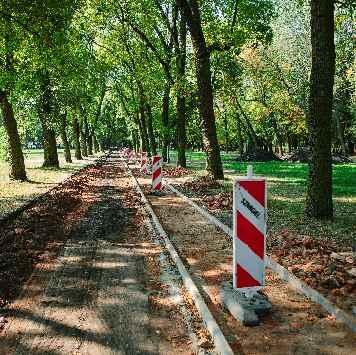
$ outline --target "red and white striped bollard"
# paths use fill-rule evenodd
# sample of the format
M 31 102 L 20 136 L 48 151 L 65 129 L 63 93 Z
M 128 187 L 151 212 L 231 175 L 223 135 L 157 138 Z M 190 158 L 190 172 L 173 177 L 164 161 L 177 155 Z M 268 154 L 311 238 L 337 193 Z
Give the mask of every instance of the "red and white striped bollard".
M 233 242 L 233 287 L 242 291 L 252 292 L 260 289 L 264 286 L 265 280 L 265 262 L 266 240 L 266 182 L 265 178 L 252 177 L 252 166 L 249 166 L 247 177 L 237 178 L 234 183 L 233 222 L 234 237 Z
M 159 156 L 153 156 L 152 159 L 152 186 L 153 190 L 157 191 L 161 191 L 162 187 L 162 158 Z

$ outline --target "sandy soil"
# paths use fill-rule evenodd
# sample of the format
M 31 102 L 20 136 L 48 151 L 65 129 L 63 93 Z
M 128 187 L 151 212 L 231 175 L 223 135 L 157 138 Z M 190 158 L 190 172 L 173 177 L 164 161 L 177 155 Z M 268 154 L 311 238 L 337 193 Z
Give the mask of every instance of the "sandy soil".
M 231 279 L 232 246 L 230 241 L 212 225 L 207 222 L 202 216 L 180 198 L 166 191 L 162 197 L 148 195 L 149 199 L 163 226 L 188 267 L 191 274 L 205 296 L 211 310 L 215 316 L 228 340 L 237 353 L 256 354 L 354 354 L 356 337 L 344 326 L 337 323 L 317 306 L 291 289 L 271 272 L 267 272 L 265 292 L 273 306 L 273 312 L 263 320 L 262 325 L 252 328 L 244 327 L 223 310 L 219 295 L 219 289 L 222 282 Z M 141 176 L 138 181 L 149 191 L 149 179 Z
M 183 322 L 160 279 L 158 257 L 161 249 L 152 242 L 152 236 L 144 226 L 142 210 L 138 196 L 133 190 L 133 182 L 114 156 L 95 167 L 95 174 L 91 175 L 89 169 L 83 173 L 87 177 L 85 187 L 74 185 L 70 195 L 78 198 L 63 219 L 54 219 L 62 237 L 54 233 L 48 245 L 38 245 L 33 271 L 19 296 L 9 285 L 10 305 L 0 310 L 0 315 L 6 318 L 5 326 L 0 336 L 0 354 L 147 354 L 191 354 L 190 342 Z M 50 219 L 55 213 L 56 204 L 47 204 Z M 28 214 L 36 224 L 39 220 L 35 209 Z M 18 269 L 10 267 L 6 271 L 18 278 Z M 60 202 L 66 210 L 65 198 L 61 195 Z M 57 243 L 58 248 L 48 248 L 52 243 Z M 65 228 L 59 223 L 68 221 Z M 55 230 L 56 224 L 51 223 L 51 228 Z

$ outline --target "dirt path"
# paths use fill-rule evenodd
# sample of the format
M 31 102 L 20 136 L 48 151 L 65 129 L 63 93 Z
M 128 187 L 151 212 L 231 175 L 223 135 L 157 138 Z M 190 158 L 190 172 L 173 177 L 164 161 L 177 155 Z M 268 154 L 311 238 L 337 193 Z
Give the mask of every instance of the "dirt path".
M 99 173 L 89 178 L 85 190 L 80 196 L 83 201 L 77 207 L 84 209 L 68 233 L 68 238 L 62 248 L 58 258 L 46 258 L 47 248 L 42 253 L 42 262 L 37 264 L 33 273 L 20 296 L 5 310 L 8 324 L 0 335 L 0 354 L 135 354 L 190 354 L 189 340 L 182 324 L 171 303 L 166 300 L 163 307 L 152 307 L 149 296 L 152 292 L 164 299 L 166 294 L 160 282 L 156 263 L 151 261 L 158 258 L 160 251 L 152 241 L 148 231 L 144 228 L 143 217 L 138 197 L 133 192 L 133 181 L 119 165 L 117 157 L 108 159 L 98 167 Z
M 291 289 L 275 275 L 267 270 L 265 292 L 268 296 L 273 306 L 273 313 L 264 319 L 261 326 L 253 328 L 244 327 L 223 310 L 219 294 L 219 289 L 222 282 L 231 279 L 232 247 L 230 240 L 207 221 L 189 205 L 177 196 L 165 191 L 165 196 L 157 196 L 147 195 L 159 219 L 181 256 L 185 261 L 195 281 L 205 295 L 207 302 L 227 338 L 236 351 L 248 354 L 339 354 L 350 354 L 355 353 L 355 335 L 344 326 L 337 323 L 318 306 Z M 149 180 L 140 176 L 139 181 L 148 192 Z

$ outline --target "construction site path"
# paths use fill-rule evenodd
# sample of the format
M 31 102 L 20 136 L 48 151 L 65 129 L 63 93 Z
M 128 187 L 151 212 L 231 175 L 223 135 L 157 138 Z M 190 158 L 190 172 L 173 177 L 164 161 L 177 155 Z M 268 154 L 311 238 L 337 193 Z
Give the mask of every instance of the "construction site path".
M 113 155 L 94 166 L 95 174 L 90 175 L 90 169 L 82 173 L 88 175 L 85 191 L 80 194 L 81 203 L 76 208 L 85 210 L 78 219 L 72 218 L 72 224 L 67 238 L 59 249 L 58 257 L 46 258 L 44 249 L 42 261 L 36 264 L 32 275 L 25 284 L 21 293 L 5 310 L 6 324 L 0 335 L 0 355 L 21 354 L 52 354 L 191 354 L 188 337 L 180 320 L 172 306 L 167 301 L 163 310 L 150 305 L 150 293 L 156 295 L 165 292 L 159 289 L 159 267 L 150 259 L 158 257 L 160 252 L 148 235 L 140 208 L 140 202 L 134 191 L 133 179 L 128 176 L 117 156 Z

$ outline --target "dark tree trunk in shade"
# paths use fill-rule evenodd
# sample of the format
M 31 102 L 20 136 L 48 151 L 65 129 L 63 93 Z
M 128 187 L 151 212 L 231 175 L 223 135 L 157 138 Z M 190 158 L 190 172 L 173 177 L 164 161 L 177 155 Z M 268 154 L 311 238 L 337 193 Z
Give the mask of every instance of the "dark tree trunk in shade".
M 87 142 L 88 148 L 88 155 L 93 155 L 93 138 L 91 134 L 88 134 L 88 138 Z
M 241 158 L 244 152 L 244 146 L 242 132 L 242 126 L 240 117 L 238 111 L 236 114 L 237 136 L 238 140 L 238 146 L 240 158 Z
M 165 86 L 164 91 L 162 105 L 162 121 L 163 131 L 162 144 L 163 142 L 162 149 L 162 156 L 163 162 L 169 162 L 168 146 L 170 142 L 170 137 L 169 116 L 169 109 L 170 93 L 171 87 L 169 83 L 167 82 Z
M 146 143 L 144 140 L 144 135 L 142 123 L 140 117 L 140 112 L 137 112 L 134 117 L 135 122 L 137 125 L 139 129 L 139 134 L 140 146 L 140 150 L 146 152 L 147 152 L 147 148 Z
M 213 93 L 211 80 L 210 57 L 210 53 L 207 47 L 202 28 L 202 26 L 198 0 L 177 0 L 177 4 L 184 14 L 191 35 L 195 59 L 196 73 L 199 97 L 199 108 L 202 124 L 204 139 L 204 148 L 207 155 L 207 171 L 214 179 L 223 179 L 224 175 L 220 153 L 220 149 L 217 138 L 215 116 L 213 102 Z
M 9 175 L 10 179 L 25 181 L 27 179 L 24 161 L 20 138 L 17 127 L 17 123 L 15 119 L 13 109 L 11 104 L 8 99 L 8 93 L 4 91 L 0 91 L 0 102 L 2 113 L 4 125 L 7 135 L 9 151 L 9 164 L 10 170 Z
M 90 133 L 89 125 L 88 122 L 86 114 L 84 117 L 84 127 L 85 137 L 87 149 L 87 153 L 88 155 L 92 155 L 93 154 L 92 149 L 92 139 Z
M 56 143 L 56 134 L 54 129 L 51 124 L 52 117 L 53 111 L 53 97 L 51 84 L 49 74 L 46 70 L 42 75 L 41 86 L 41 99 L 39 108 L 39 112 L 38 112 L 43 131 L 43 137 L 44 159 L 43 167 L 52 167 L 59 168 L 59 164 L 57 148 Z
M 155 138 L 154 134 L 153 125 L 153 119 L 151 107 L 149 103 L 147 101 L 145 107 L 146 105 L 147 121 L 147 125 L 149 140 L 152 153 L 152 155 L 157 155 L 157 147 Z
M 80 142 L 80 127 L 76 114 L 74 114 L 72 120 L 73 139 L 75 150 L 75 157 L 77 160 L 81 160 L 82 158 Z
M 226 112 L 221 113 L 223 114 L 224 129 L 225 141 L 225 152 L 228 153 L 229 151 L 229 137 L 228 124 L 227 117 L 225 113 Z
M 85 126 L 84 119 L 82 119 L 80 123 L 80 143 L 82 155 L 83 157 L 87 157 L 88 155 L 87 144 L 87 140 Z
M 142 147 L 143 151 L 147 152 L 148 155 L 151 156 L 151 152 L 149 142 L 147 129 L 146 120 L 145 109 L 143 105 L 140 105 L 140 111 L 139 118 L 141 129 Z
M 99 151 L 99 146 L 96 136 L 95 132 L 93 132 L 92 135 L 93 141 L 93 145 L 94 153 L 98 153 Z
M 186 60 L 186 37 L 187 33 L 186 22 L 182 11 L 179 26 L 179 36 L 177 33 L 176 46 L 176 60 L 177 82 L 178 84 L 176 100 L 176 108 L 177 114 L 176 123 L 177 145 L 178 156 L 177 157 L 177 166 L 186 167 L 186 102 L 184 90 L 182 87 L 185 78 Z
M 72 163 L 71 153 L 66 130 L 67 126 L 67 123 L 66 114 L 62 114 L 60 118 L 61 119 L 60 126 L 60 132 L 62 143 L 64 147 L 64 151 L 65 161 L 68 163 Z
M 10 179 L 23 181 L 27 180 L 23 154 L 21 144 L 21 142 L 13 109 L 11 102 L 9 101 L 10 87 L 0 89 L 0 103 L 3 119 L 3 123 L 7 134 L 7 138 L 9 159 L 9 175 Z M 6 28 L 5 35 L 5 47 L 5 73 L 10 73 L 14 74 L 13 55 L 13 49 L 11 43 L 12 31 L 13 29 L 10 23 L 5 23 Z
M 320 219 L 333 217 L 332 188 L 331 129 L 333 97 L 333 89 L 335 69 L 334 21 L 334 0 L 311 0 L 311 31 L 312 53 L 312 67 L 311 74 L 308 121 L 309 139 L 312 151 L 312 157 L 309 169 L 309 175 L 307 191 L 306 208 L 306 215 Z

